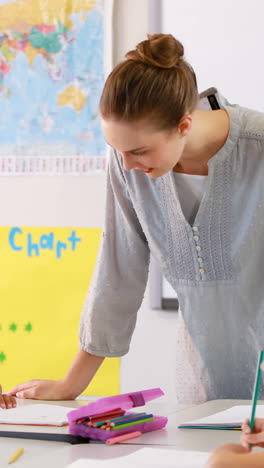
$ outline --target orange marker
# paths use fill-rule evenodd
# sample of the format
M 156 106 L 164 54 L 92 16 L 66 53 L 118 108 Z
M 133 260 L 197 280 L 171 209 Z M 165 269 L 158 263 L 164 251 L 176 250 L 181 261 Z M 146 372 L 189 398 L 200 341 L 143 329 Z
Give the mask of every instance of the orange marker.
M 106 442 L 107 445 L 112 445 L 116 443 L 122 442 L 128 440 L 138 437 L 143 433 L 139 431 L 135 431 L 133 432 L 132 432 L 118 436 L 111 438 L 107 439 Z

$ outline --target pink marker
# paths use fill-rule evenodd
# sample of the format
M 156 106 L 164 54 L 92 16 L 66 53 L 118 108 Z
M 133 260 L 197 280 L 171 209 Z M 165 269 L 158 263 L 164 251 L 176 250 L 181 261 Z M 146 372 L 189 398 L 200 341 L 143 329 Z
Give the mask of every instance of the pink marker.
M 107 439 L 106 442 L 107 445 L 113 445 L 113 444 L 128 440 L 138 437 L 143 433 L 139 431 L 135 431 L 133 432 L 132 432 L 118 436 L 111 438 Z

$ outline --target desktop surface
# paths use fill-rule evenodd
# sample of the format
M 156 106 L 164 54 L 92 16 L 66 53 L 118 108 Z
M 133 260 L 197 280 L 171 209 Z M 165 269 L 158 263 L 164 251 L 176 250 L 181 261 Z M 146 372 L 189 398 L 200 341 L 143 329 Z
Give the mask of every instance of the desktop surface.
M 92 441 L 88 444 L 74 445 L 63 442 L 42 441 L 4 438 L 0 438 L 0 467 L 7 466 L 7 460 L 17 448 L 23 446 L 25 450 L 24 454 L 15 463 L 15 468 L 63 468 L 80 458 L 95 459 L 118 458 L 132 453 L 143 447 L 157 446 L 176 451 L 187 450 L 209 452 L 217 446 L 226 443 L 239 443 L 241 432 L 229 430 L 183 429 L 177 429 L 178 425 L 184 422 L 210 415 L 237 405 L 250 404 L 250 400 L 214 400 L 195 406 L 191 405 L 167 406 L 162 407 L 162 403 L 154 402 L 145 406 L 148 409 L 168 417 L 168 423 L 165 429 L 143 434 L 140 438 L 129 440 L 124 443 L 111 446 Z M 0 425 L 0 430 L 16 430 L 42 432 L 68 433 L 68 427 L 44 427 Z M 76 400 L 74 401 L 48 402 L 43 403 L 54 404 L 77 408 L 88 403 L 88 400 Z M 18 405 L 24 405 L 40 402 L 35 400 L 19 400 Z

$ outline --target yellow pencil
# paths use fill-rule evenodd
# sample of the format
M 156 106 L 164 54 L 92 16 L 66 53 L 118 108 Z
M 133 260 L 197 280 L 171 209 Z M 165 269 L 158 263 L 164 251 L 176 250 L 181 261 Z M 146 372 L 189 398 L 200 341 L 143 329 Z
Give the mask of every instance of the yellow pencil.
M 8 464 L 10 464 L 16 461 L 23 453 L 24 452 L 24 448 L 22 447 L 20 447 L 10 458 L 8 462 Z

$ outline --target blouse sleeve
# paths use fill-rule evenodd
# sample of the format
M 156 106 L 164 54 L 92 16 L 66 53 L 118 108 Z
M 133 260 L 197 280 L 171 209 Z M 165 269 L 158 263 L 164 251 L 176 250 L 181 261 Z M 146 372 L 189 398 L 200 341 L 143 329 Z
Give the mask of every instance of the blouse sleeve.
M 129 195 L 119 156 L 114 151 L 110 157 L 107 175 L 105 226 L 102 237 L 95 270 L 89 291 L 82 312 L 80 326 L 80 348 L 94 355 L 113 357 L 121 356 L 127 353 L 136 322 L 137 312 L 140 307 L 144 294 L 148 275 L 149 261 L 149 248 Z

